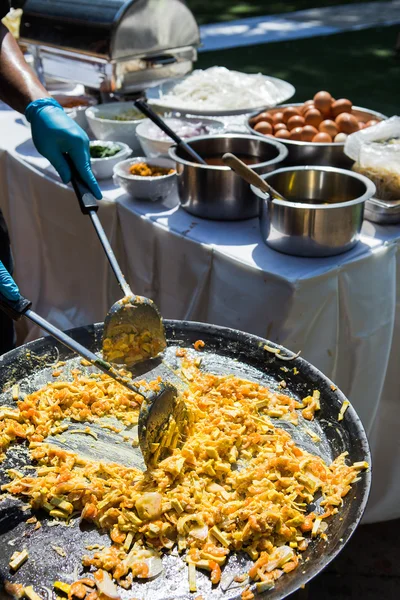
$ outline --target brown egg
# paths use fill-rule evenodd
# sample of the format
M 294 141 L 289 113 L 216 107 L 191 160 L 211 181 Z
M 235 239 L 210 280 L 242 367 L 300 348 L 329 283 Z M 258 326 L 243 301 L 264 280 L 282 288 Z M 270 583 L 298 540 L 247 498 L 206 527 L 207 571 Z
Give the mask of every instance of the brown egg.
M 362 122 L 358 122 L 359 131 L 360 130 L 361 130 L 367 127 L 366 123 Z
M 371 119 L 373 120 L 368 121 L 365 125 L 366 127 L 370 127 L 375 125 L 379 123 L 379 121 L 377 120 Z
M 344 113 L 351 113 L 352 111 L 352 103 L 350 100 L 342 98 L 337 100 L 333 102 L 331 107 L 332 113 L 332 115 L 335 119 L 339 114 Z
M 323 120 L 319 126 L 319 131 L 325 133 L 329 135 L 333 138 L 337 135 L 338 131 L 338 127 L 334 121 L 330 120 Z
M 301 141 L 302 137 L 302 127 L 297 127 L 293 129 L 290 132 L 289 136 L 291 140 L 300 141 Z
M 352 115 L 348 113 L 342 113 L 336 117 L 335 121 L 338 127 L 340 132 L 343 132 L 349 134 L 359 130 L 357 118 Z
M 287 127 L 289 131 L 297 127 L 302 127 L 305 125 L 305 121 L 303 117 L 299 115 L 295 115 L 291 117 L 290 117 L 288 121 L 287 122 Z
M 303 116 L 308 109 L 316 107 L 315 106 L 314 101 L 312 100 L 308 100 L 300 107 L 300 111 Z
M 332 102 L 332 97 L 330 93 L 325 91 L 321 91 L 316 94 L 315 95 L 313 100 L 316 108 L 321 111 L 322 114 L 326 114 L 330 112 L 330 110 Z
M 300 116 L 300 112 L 297 108 L 293 107 L 287 107 L 283 112 L 283 122 L 286 123 L 287 123 L 290 118 L 294 116 Z
M 329 134 L 321 132 L 317 133 L 312 140 L 313 143 L 330 143 L 332 142 L 332 138 Z
M 273 126 L 274 132 L 276 132 L 283 129 L 287 129 L 287 128 L 286 124 L 282 122 L 283 123 L 278 123 Z
M 273 130 L 272 126 L 269 122 L 263 121 L 258 123 L 254 126 L 254 130 L 265 135 L 272 134 Z
M 331 107 L 330 107 L 325 110 L 321 109 L 319 109 L 323 118 L 323 120 L 331 120 L 332 118 L 332 112 Z
M 255 123 L 263 122 L 267 122 L 271 124 L 272 126 L 273 120 L 272 116 L 268 111 L 267 113 L 266 111 L 261 113 L 255 117 Z
M 275 137 L 278 138 L 285 139 L 289 139 L 291 134 L 287 129 L 280 129 L 275 133 Z
M 318 134 L 318 130 L 314 127 L 310 125 L 307 125 L 303 127 L 302 134 L 302 141 L 304 141 L 311 142 L 315 135 Z
M 282 111 L 278 111 L 272 115 L 273 122 L 274 124 L 276 123 L 283 122 L 283 113 Z
M 305 113 L 304 117 L 306 125 L 311 125 L 317 128 L 318 128 L 320 124 L 323 120 L 321 113 L 318 109 L 314 108 L 312 108 Z

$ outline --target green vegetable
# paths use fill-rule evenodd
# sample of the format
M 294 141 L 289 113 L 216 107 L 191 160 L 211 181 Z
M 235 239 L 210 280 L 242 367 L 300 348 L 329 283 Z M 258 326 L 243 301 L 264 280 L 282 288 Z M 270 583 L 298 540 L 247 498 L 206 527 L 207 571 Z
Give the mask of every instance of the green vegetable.
M 90 152 L 91 158 L 97 159 L 100 158 L 104 158 L 113 157 L 121 151 L 120 147 L 116 145 L 110 146 L 103 146 L 99 144 L 90 144 Z
M 133 109 L 124 112 L 118 115 L 111 116 L 103 115 L 99 115 L 99 119 L 103 119 L 121 121 L 129 121 L 140 120 L 145 118 L 145 116 Z

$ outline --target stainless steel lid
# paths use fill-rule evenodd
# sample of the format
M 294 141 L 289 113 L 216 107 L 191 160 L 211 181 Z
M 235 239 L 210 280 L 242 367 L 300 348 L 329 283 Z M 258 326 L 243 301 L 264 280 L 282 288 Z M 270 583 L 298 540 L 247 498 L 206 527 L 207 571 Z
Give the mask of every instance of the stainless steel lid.
M 200 41 L 197 23 L 189 8 L 180 0 L 26 0 L 21 22 L 20 41 L 27 44 L 37 44 L 55 47 L 112 60 L 119 60 L 143 54 L 150 55 L 159 54 L 171 49 L 189 46 L 197 46 Z

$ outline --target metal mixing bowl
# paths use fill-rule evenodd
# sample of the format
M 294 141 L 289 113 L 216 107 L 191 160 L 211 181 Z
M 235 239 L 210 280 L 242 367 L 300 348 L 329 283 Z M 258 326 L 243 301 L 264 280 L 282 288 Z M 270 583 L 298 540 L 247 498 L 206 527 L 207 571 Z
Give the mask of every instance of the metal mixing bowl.
M 344 143 L 317 143 L 289 140 L 277 138 L 288 150 L 288 155 L 284 165 L 323 165 L 350 169 L 354 162 L 344 153 Z M 369 120 L 374 119 L 381 121 L 387 119 L 386 116 L 375 111 L 353 106 L 353 114 L 358 118 L 365 122 Z M 246 123 L 247 128 L 251 134 L 266 138 L 264 134 L 256 132 L 250 124 L 251 120 L 261 112 L 259 111 L 250 115 Z M 293 103 L 279 106 L 268 110 L 271 114 L 278 112 L 287 107 L 303 106 L 303 103 Z
M 249 185 L 229 168 L 224 166 L 215 166 L 198 164 L 193 162 L 183 149 L 173 145 L 169 150 L 169 155 L 176 163 L 179 196 L 181 205 L 187 212 L 202 218 L 214 220 L 243 220 L 258 216 L 258 207 Z M 200 136 L 186 140 L 197 153 L 204 158 L 217 156 L 221 157 L 225 152 L 230 152 L 240 156 L 256 156 L 260 161 L 250 166 L 259 174 L 265 174 L 278 167 L 286 157 L 288 152 L 284 145 L 273 139 L 237 134 L 222 134 L 213 136 Z
M 366 177 L 351 171 L 330 167 L 308 166 L 297 166 L 278 169 L 264 177 L 273 187 L 285 197 L 287 201 L 271 200 L 268 195 L 252 186 L 253 191 L 260 199 L 260 228 L 263 239 L 267 245 L 280 252 L 287 254 L 306 257 L 325 257 L 340 254 L 349 250 L 357 244 L 362 224 L 365 201 L 375 195 L 375 185 Z

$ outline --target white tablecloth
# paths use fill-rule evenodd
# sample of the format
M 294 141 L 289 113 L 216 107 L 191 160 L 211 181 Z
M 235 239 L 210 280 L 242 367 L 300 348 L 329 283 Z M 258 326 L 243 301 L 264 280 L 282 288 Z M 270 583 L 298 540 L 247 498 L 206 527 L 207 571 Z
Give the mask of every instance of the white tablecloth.
M 323 371 L 347 394 L 361 417 L 370 439 L 374 468 L 373 489 L 365 520 L 369 522 L 400 517 L 400 414 L 397 407 L 400 397 L 400 380 L 396 373 L 400 350 L 400 322 L 397 309 L 400 297 L 399 226 L 380 227 L 365 221 L 360 244 L 347 254 L 327 259 L 305 259 L 285 256 L 268 249 L 260 239 L 257 220 L 232 223 L 211 222 L 195 218 L 178 208 L 175 196 L 163 206 L 133 200 L 108 181 L 102 186 L 106 199 L 101 204 L 99 215 L 123 265 L 128 280 L 135 292 L 152 297 L 165 317 L 212 322 L 254 333 L 280 343 L 295 351 L 301 349 L 304 357 Z M 55 324 L 65 328 L 103 320 L 108 308 L 120 294 L 88 217 L 82 216 L 71 189 L 61 184 L 48 163 L 38 156 L 31 142 L 29 130 L 15 113 L 0 110 L 0 204 L 9 226 L 16 263 L 16 276 L 23 292 L 33 300 L 35 309 Z M 40 333 L 33 329 L 23 333 L 24 339 L 32 339 Z

